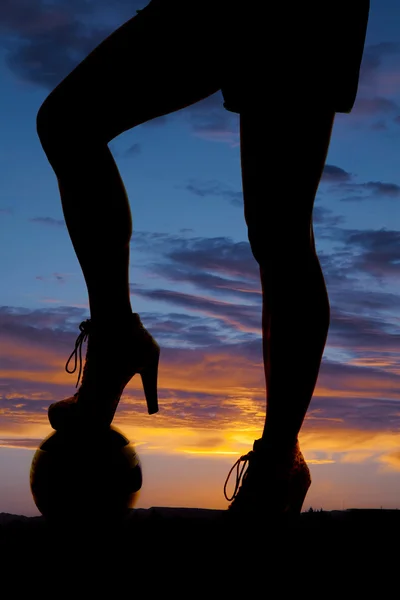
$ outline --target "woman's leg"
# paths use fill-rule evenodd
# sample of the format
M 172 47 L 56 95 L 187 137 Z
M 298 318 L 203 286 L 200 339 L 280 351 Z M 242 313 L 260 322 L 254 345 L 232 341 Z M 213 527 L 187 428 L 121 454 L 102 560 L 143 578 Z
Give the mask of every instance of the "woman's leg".
M 245 216 L 251 248 L 260 268 L 263 299 L 262 316 L 263 350 L 267 398 L 267 412 L 262 439 L 280 454 L 294 447 L 315 388 L 329 327 L 330 313 L 328 296 L 319 261 L 315 250 L 312 223 L 313 204 L 327 156 L 335 114 L 332 109 L 298 107 L 293 103 L 279 106 L 269 120 L 253 113 L 242 113 L 240 121 L 242 174 Z
M 128 278 L 129 246 L 132 230 L 131 216 L 125 189 L 115 162 L 107 144 L 121 133 L 144 122 L 181 109 L 201 100 L 214 93 L 220 88 L 218 69 L 218 39 L 213 33 L 212 14 L 206 44 L 199 17 L 194 11 L 184 13 L 177 2 L 149 5 L 102 42 L 48 97 L 40 108 L 37 119 L 37 130 L 46 155 L 57 176 L 66 224 L 87 285 L 92 321 L 113 319 L 131 312 Z M 190 59 L 191 69 L 186 68 Z
M 88 346 L 82 383 L 76 395 L 49 406 L 49 421 L 55 429 L 64 428 L 77 421 L 104 426 L 110 424 L 124 388 L 135 373 L 141 373 L 149 413 L 157 412 L 157 375 L 159 347 L 131 310 L 128 273 L 129 267 L 129 246 L 132 230 L 130 210 L 125 190 L 116 164 L 108 147 L 110 141 L 123 132 L 152 119 L 180 110 L 217 92 L 220 86 L 218 21 L 211 12 L 197 11 L 194 5 L 178 0 L 155 0 L 101 43 L 46 99 L 38 112 L 37 129 L 43 148 L 57 177 L 66 224 L 87 285 L 91 320 L 81 325 L 81 334 L 77 340 L 76 355 L 87 336 Z

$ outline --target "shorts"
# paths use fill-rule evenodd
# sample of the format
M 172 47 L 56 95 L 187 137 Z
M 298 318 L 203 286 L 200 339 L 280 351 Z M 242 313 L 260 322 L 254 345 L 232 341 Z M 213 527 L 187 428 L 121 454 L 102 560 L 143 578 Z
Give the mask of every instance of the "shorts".
M 280 2 L 277 8 L 269 8 L 267 2 L 262 2 L 263 10 L 252 8 L 257 3 L 247 0 L 246 9 L 239 12 L 229 43 L 225 41 L 227 52 L 221 90 L 224 100 L 224 109 L 238 114 L 244 109 L 273 108 L 276 103 L 302 103 L 307 106 L 330 105 L 337 113 L 350 113 L 353 108 L 358 90 L 360 70 L 364 50 L 369 14 L 370 0 L 328 0 L 317 2 Z
M 215 59 L 220 71 L 223 106 L 227 111 L 239 114 L 245 110 L 267 110 L 284 103 L 311 106 L 331 106 L 335 112 L 350 113 L 356 100 L 369 16 L 370 0 L 283 0 L 275 2 L 256 0 L 151 0 L 148 6 L 153 10 L 168 10 L 177 19 L 181 19 L 179 25 L 185 29 L 185 15 L 190 15 L 191 27 L 198 27 L 205 44 L 212 42 L 217 51 Z M 188 66 L 191 56 L 187 56 Z

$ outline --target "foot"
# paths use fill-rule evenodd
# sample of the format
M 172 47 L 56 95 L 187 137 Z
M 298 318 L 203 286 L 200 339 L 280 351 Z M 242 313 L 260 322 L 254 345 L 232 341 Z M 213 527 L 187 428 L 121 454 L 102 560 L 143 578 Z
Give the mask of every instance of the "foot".
M 300 450 L 298 442 L 292 450 L 284 454 L 278 454 L 267 447 L 261 438 L 255 441 L 252 451 L 238 459 L 229 473 L 224 488 L 224 493 L 227 500 L 232 501 L 228 509 L 228 514 L 243 517 L 248 517 L 260 520 L 283 521 L 300 513 L 306 494 L 311 483 L 311 477 L 308 467 Z M 235 488 L 232 496 L 228 497 L 226 491 L 228 480 L 236 466 L 236 479 Z
M 58 431 L 75 425 L 108 427 L 112 421 L 122 393 L 127 384 L 136 373 L 141 373 L 150 415 L 158 411 L 157 396 L 157 372 L 160 350 L 157 343 L 142 325 L 139 315 L 133 313 L 117 322 L 108 324 L 96 324 L 90 320 L 83 321 L 80 326 L 81 332 L 76 341 L 75 347 L 66 365 L 67 372 L 72 373 L 76 371 L 79 352 L 79 370 L 77 387 L 82 374 L 82 382 L 78 392 L 73 396 L 50 405 L 48 415 L 51 426 Z M 85 365 L 82 373 L 82 345 L 87 340 L 87 351 Z M 68 366 L 73 356 L 75 360 L 73 369 L 68 371 Z

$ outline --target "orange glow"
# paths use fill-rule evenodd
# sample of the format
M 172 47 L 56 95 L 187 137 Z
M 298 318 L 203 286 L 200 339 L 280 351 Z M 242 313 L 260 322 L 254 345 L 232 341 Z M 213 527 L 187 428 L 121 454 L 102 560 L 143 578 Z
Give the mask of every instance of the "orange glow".
M 226 353 L 190 351 L 162 352 L 159 376 L 159 396 L 160 412 L 152 417 L 147 414 L 140 376 L 135 376 L 124 391 L 114 422 L 134 443 L 149 473 L 143 496 L 143 506 L 159 505 L 225 508 L 226 504 L 221 491 L 225 477 L 236 459 L 250 450 L 255 439 L 260 438 L 264 422 L 264 376 L 262 363 L 249 361 L 245 356 Z M 58 351 L 50 351 L 32 342 L 24 344 L 3 338 L 0 347 L 0 357 L 24 365 L 24 370 L 7 366 L 0 371 L 3 381 L 18 381 L 18 388 L 10 385 L 6 395 L 9 407 L 3 402 L 0 423 L 0 446 L 10 449 L 23 448 L 33 452 L 39 441 L 52 432 L 46 416 L 49 403 L 75 393 L 76 376 L 65 372 L 66 356 Z M 336 464 L 345 469 L 369 464 L 379 476 L 400 471 L 400 433 L 346 427 L 344 417 L 330 416 L 328 412 L 314 407 L 312 402 L 300 436 L 300 443 L 306 459 L 316 476 L 311 497 L 329 503 L 341 502 L 343 493 L 328 482 Z M 345 398 L 351 403 L 351 399 L 398 399 L 392 377 L 382 378 L 382 360 L 380 376 L 346 375 L 331 382 L 322 371 L 314 393 L 314 399 Z M 162 486 L 156 462 L 165 460 L 164 482 Z M 345 489 L 356 489 L 348 479 Z M 178 469 L 183 469 L 187 475 L 180 477 Z M 364 361 L 365 366 L 371 366 L 371 361 Z

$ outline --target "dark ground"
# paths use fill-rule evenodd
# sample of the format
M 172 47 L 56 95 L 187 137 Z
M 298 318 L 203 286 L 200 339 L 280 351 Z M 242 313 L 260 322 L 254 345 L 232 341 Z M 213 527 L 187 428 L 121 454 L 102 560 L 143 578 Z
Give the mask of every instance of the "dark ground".
M 307 595 L 330 598 L 333 593 L 332 585 L 341 587 L 340 599 L 374 595 L 374 584 L 379 598 L 398 597 L 398 575 L 400 571 L 400 510 L 356 510 L 302 513 L 296 523 L 286 527 L 273 523 L 263 530 L 257 523 L 251 526 L 225 521 L 226 512 L 196 509 L 153 508 L 149 509 L 134 509 L 119 528 L 109 529 L 100 521 L 88 529 L 72 523 L 63 528 L 50 525 L 41 517 L 27 517 L 0 513 L 0 563 L 3 585 L 8 579 L 16 590 L 28 584 L 29 593 L 42 581 L 52 582 L 53 598 L 89 587 L 88 598 L 97 598 L 112 586 L 114 593 L 119 585 L 134 597 L 135 587 L 139 585 L 140 592 L 151 598 L 166 594 L 170 585 L 174 595 L 180 588 L 192 597 L 221 595 L 222 590 L 232 598 L 249 595 L 252 585 L 256 586 L 257 594 L 273 584 L 276 591 L 271 598 L 290 598 L 297 585 L 304 586 L 304 592 L 313 583 Z M 390 582 L 392 592 L 384 590 Z

